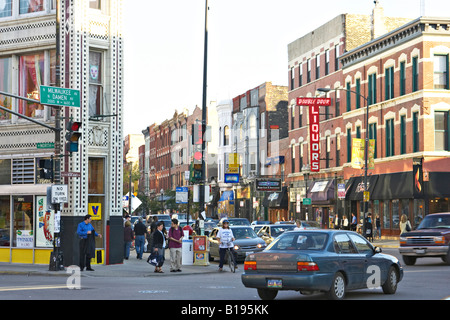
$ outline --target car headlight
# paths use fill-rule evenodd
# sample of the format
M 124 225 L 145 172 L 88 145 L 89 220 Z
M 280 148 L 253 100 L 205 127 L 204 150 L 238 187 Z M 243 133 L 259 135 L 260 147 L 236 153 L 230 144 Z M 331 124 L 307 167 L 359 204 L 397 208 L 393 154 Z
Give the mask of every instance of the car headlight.
M 234 245 L 234 250 L 239 250 L 240 247 L 238 245 Z
M 258 243 L 257 246 L 257 248 L 262 248 L 266 246 L 265 242 L 264 244 Z

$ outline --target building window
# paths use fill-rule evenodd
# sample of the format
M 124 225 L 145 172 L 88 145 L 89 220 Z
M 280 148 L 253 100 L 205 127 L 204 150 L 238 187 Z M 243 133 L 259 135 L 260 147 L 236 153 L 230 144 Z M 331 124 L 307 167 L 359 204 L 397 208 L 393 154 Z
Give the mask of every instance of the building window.
M 419 70 L 418 69 L 418 57 L 413 57 L 412 60 L 412 92 L 418 91 L 418 83 L 419 85 L 418 74 Z
M 449 119 L 450 111 L 435 111 L 435 151 L 450 151 L 449 140 L 450 142 L 449 135 L 450 132 L 449 127 Z
M 303 66 L 301 62 L 299 65 L 299 86 L 300 88 L 303 84 Z
M 7 17 L 13 16 L 12 15 L 12 0 L 4 0 L 3 3 L 3 4 L 0 8 L 0 18 Z
M 249 119 L 249 138 L 252 139 L 256 139 L 257 137 L 257 126 L 256 115 L 252 114 Z
M 320 77 L 320 55 L 317 55 L 316 58 L 316 79 L 319 79 Z
M 325 53 L 325 75 L 328 75 L 330 71 L 329 69 L 330 61 L 330 55 L 329 50 L 326 50 Z
M 377 134 L 377 127 L 376 123 L 372 123 L 370 124 L 369 125 L 369 139 L 375 140 L 374 157 L 375 160 L 377 157 L 377 143 L 376 138 Z
M 90 51 L 89 54 L 89 116 L 102 115 L 102 93 L 103 89 L 102 82 L 102 53 L 98 52 Z
M 394 98 L 394 66 L 385 69 L 385 100 L 388 100 Z
M 228 126 L 225 126 L 224 129 L 224 137 L 223 142 L 224 140 L 223 144 L 224 146 L 228 146 L 230 142 L 230 130 Z
M 293 90 L 294 88 L 294 83 L 295 79 L 294 72 L 294 68 L 292 67 L 290 71 L 290 77 L 291 75 L 290 80 L 291 78 L 290 85 L 290 89 Z
M 44 0 L 20 0 L 19 3 L 19 13 L 22 14 L 44 11 Z
M 406 116 L 404 115 L 403 114 L 400 118 L 400 152 L 401 154 L 405 154 L 406 152 Z
M 405 65 L 406 65 L 405 61 L 402 61 L 400 64 L 400 96 L 405 95 L 406 91 L 406 69 Z
M 376 82 L 376 77 L 377 79 L 376 73 L 369 75 L 368 80 L 368 89 L 369 93 L 368 94 L 368 103 L 369 105 L 376 104 L 377 102 L 376 95 L 377 97 Z
M 101 10 L 101 0 L 89 0 L 89 8 L 94 9 L 96 9 Z
M 10 185 L 11 183 L 11 159 L 1 159 L 0 162 L 0 185 Z
M 336 167 L 340 166 L 340 135 L 341 134 L 337 133 L 336 136 Z
M 449 62 L 448 55 L 435 55 L 434 58 L 434 89 L 449 89 L 448 72 Z
M 357 139 L 361 139 L 361 128 L 362 127 L 358 126 L 356 128 L 356 137 Z
M 299 106 L 299 110 L 298 113 L 299 119 L 298 124 L 300 129 L 302 126 L 302 106 Z
M 356 107 L 358 110 L 361 106 L 361 82 L 359 78 L 357 79 L 356 80 Z
M 335 117 L 341 116 L 340 115 L 340 91 L 338 90 L 336 90 L 335 97 Z
M 332 137 L 328 136 L 326 138 L 326 168 L 329 168 L 330 166 L 330 161 L 331 145 L 331 138 Z
M 311 82 L 311 59 L 308 59 L 307 62 L 307 83 Z
M 33 196 L 29 195 L 22 195 L 18 196 L 13 196 L 13 224 L 14 228 L 13 233 L 13 247 L 24 248 L 31 248 L 34 246 L 33 223 Z
M 346 85 L 346 111 L 351 111 L 351 94 L 353 94 L 349 91 L 351 90 L 351 86 L 350 82 L 347 82 Z
M 291 147 L 292 152 L 291 155 L 292 155 L 291 158 L 291 172 L 294 173 L 295 171 L 295 144 L 292 144 Z
M 413 115 L 413 152 L 418 152 L 419 150 L 419 112 L 414 112 Z
M 44 53 L 40 51 L 40 53 L 25 55 L 19 57 L 19 95 L 30 99 L 39 100 L 39 88 L 44 82 Z M 44 117 L 44 106 L 40 104 L 27 102 L 23 100 L 19 100 L 19 113 L 29 117 Z
M 393 156 L 394 154 L 394 119 L 390 119 L 386 120 L 386 157 Z
M 12 168 L 12 184 L 35 184 L 35 158 L 20 158 L 18 159 L 13 159 Z
M 335 47 L 335 71 L 339 70 L 339 53 L 340 47 L 341 46 L 337 45 Z
M 12 69 L 11 62 L 11 58 L 7 57 L 5 58 L 0 58 L 0 73 L 1 77 L 0 86 L 0 91 L 7 92 L 12 92 L 11 81 L 11 73 Z M 11 110 L 12 98 L 7 96 L 0 95 L 0 106 Z M 0 110 L 0 120 L 6 120 L 11 118 L 11 113 Z M 1 16 L 1 10 L 0 12 L 0 18 Z

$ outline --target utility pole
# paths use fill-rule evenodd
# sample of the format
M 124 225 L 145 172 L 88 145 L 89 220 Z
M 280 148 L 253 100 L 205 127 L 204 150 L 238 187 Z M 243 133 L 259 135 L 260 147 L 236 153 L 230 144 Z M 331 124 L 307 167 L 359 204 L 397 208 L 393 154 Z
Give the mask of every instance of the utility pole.
M 208 4 L 208 0 L 206 0 L 205 7 L 205 23 L 204 46 L 204 57 L 203 80 L 203 88 L 202 111 L 202 169 L 201 180 L 199 188 L 200 195 L 199 196 L 199 207 L 200 213 L 204 210 L 205 200 L 205 193 L 206 173 L 206 169 L 205 152 L 206 146 L 205 139 L 206 135 L 207 115 L 207 60 L 208 38 L 208 11 L 209 9 Z

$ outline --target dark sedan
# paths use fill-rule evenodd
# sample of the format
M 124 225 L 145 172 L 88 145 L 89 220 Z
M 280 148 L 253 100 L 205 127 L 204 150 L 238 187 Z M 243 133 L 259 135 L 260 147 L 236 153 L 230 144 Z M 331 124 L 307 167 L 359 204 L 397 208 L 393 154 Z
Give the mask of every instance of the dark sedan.
M 261 299 L 274 299 L 279 290 L 294 290 L 304 294 L 324 292 L 332 299 L 343 299 L 347 290 L 381 287 L 384 293 L 391 294 L 396 293 L 398 282 L 403 278 L 403 270 L 397 258 L 386 254 L 382 254 L 380 248 L 374 247 L 365 239 L 355 232 L 339 230 L 306 230 L 304 231 L 289 231 L 282 234 L 276 239 L 262 252 L 249 255 L 246 259 L 244 265 L 244 272 L 241 279 L 244 285 L 249 288 L 256 288 Z

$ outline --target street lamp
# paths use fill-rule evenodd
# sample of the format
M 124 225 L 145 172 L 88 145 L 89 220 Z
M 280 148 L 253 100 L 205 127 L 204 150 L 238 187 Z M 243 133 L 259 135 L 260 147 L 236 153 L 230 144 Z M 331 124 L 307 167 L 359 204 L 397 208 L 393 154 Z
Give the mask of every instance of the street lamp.
M 364 159 L 365 164 L 364 177 L 364 191 L 367 192 L 368 190 L 367 180 L 368 172 L 368 153 L 369 139 L 368 135 L 369 127 L 368 120 L 369 122 L 369 103 L 368 98 L 355 91 L 342 88 L 337 88 L 333 89 L 327 88 L 318 88 L 317 91 L 327 93 L 332 90 L 336 91 L 337 90 L 342 90 L 353 93 L 364 99 L 366 108 L 366 113 L 365 130 L 366 128 L 365 136 Z M 368 197 L 363 197 L 364 204 L 363 223 L 363 236 L 366 237 L 366 216 L 368 209 Z

